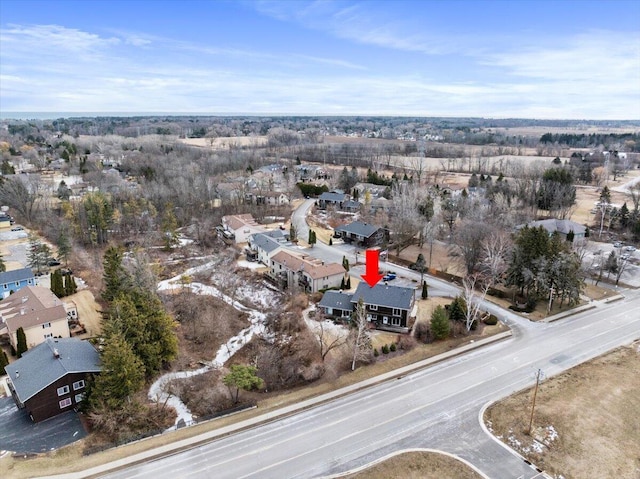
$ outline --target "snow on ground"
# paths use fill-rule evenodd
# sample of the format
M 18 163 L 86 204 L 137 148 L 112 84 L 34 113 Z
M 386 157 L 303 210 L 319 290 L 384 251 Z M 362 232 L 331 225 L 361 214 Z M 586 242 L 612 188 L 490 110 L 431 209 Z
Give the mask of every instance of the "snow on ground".
M 175 426 L 169 429 L 175 429 L 181 420 L 188 425 L 193 423 L 193 415 L 179 397 L 171 395 L 167 390 L 172 380 L 192 377 L 206 372 L 214 368 L 219 368 L 257 334 L 265 335 L 265 328 L 264 324 L 266 317 L 264 313 L 245 306 L 226 295 L 215 287 L 198 283 L 192 283 L 184 286 L 180 279 L 185 276 L 190 276 L 196 273 L 207 270 L 214 263 L 208 263 L 200 266 L 188 269 L 184 273 L 167 280 L 161 281 L 158 285 L 158 290 L 163 291 L 188 287 L 196 294 L 211 295 L 219 298 L 236 309 L 249 315 L 250 326 L 242 330 L 219 348 L 214 359 L 201 368 L 194 370 L 167 373 L 156 380 L 149 390 L 148 397 L 152 400 L 164 403 L 165 401 L 169 406 L 174 407 L 178 415 Z
M 245 260 L 238 260 L 237 262 L 238 266 L 249 269 L 254 269 L 252 270 L 264 268 L 266 267 L 261 263 L 257 262 L 252 262 Z

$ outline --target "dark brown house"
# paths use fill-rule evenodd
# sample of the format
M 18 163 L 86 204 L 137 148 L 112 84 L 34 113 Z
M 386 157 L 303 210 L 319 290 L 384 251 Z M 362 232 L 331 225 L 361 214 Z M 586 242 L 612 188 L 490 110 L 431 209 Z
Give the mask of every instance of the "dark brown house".
M 378 329 L 404 333 L 409 332 L 411 326 L 412 311 L 415 304 L 415 290 L 410 288 L 394 286 L 379 283 L 372 287 L 361 281 L 351 299 L 351 303 L 355 311 L 358 300 L 362 299 L 365 307 L 367 321 Z
M 335 233 L 339 234 L 342 239 L 347 243 L 354 243 L 359 246 L 364 247 L 371 247 L 381 245 L 385 240 L 384 230 L 380 227 L 358 221 L 356 221 L 349 224 L 335 228 Z
M 62 413 L 75 409 L 84 398 L 87 376 L 101 372 L 99 354 L 90 343 L 74 338 L 64 338 L 50 339 L 23 354 L 21 358 L 4 368 L 9 376 L 8 384 L 17 407 L 24 410 L 35 423 Z

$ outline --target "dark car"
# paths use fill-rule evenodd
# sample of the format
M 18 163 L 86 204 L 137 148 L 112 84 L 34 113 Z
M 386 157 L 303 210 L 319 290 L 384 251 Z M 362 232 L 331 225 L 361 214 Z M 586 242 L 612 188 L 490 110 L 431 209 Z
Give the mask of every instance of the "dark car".
M 383 281 L 390 281 L 396 279 L 396 274 L 391 272 L 390 272 L 386 274 L 382 277 Z
M 21 226 L 16 226 L 12 228 L 11 227 L 11 231 L 22 231 L 25 229 Z
M 52 266 L 59 266 L 61 263 L 57 260 L 53 258 L 48 260 L 47 265 L 51 267 Z

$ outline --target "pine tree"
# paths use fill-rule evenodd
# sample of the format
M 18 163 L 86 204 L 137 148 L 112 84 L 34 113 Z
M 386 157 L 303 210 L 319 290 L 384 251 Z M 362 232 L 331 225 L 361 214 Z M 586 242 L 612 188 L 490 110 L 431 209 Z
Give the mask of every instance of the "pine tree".
M 455 321 L 464 321 L 466 317 L 466 304 L 465 300 L 461 296 L 457 296 L 449 306 L 449 319 Z
M 422 293 L 421 295 L 422 299 L 427 299 L 428 297 L 428 287 L 426 281 L 423 281 L 422 286 Z
M 431 316 L 431 331 L 433 332 L 434 338 L 439 339 L 443 339 L 448 337 L 450 333 L 450 329 L 449 318 L 448 318 L 445 310 L 439 304 L 433 312 Z
M 144 366 L 134 352 L 132 347 L 119 332 L 112 332 L 105 337 L 104 348 L 101 353 L 102 372 L 93 379 L 88 390 L 88 402 L 93 407 L 103 404 L 112 409 L 120 407 L 124 401 L 139 390 L 144 384 Z
M 112 301 L 119 295 L 121 291 L 126 291 L 129 287 L 129 278 L 122 266 L 122 249 L 111 245 L 104 253 L 103 272 L 104 290 L 101 297 L 106 301 Z
M 164 250 L 169 251 L 179 243 L 177 229 L 177 220 L 173 212 L 174 208 L 172 203 L 167 203 L 164 210 L 161 223 L 161 231 L 163 236 Z
M 71 252 L 71 246 L 69 238 L 65 230 L 61 230 L 56 242 L 58 253 L 58 258 L 62 261 L 64 261 L 65 267 L 68 266 L 68 258 Z
M 240 390 L 249 391 L 255 388 L 261 388 L 264 384 L 263 380 L 257 376 L 257 370 L 255 367 L 236 364 L 231 366 L 231 371 L 223 377 L 223 382 L 229 389 L 235 404 L 238 403 L 239 393 Z M 235 387 L 235 396 L 232 392 Z
M 17 337 L 17 348 L 16 350 L 18 359 L 19 358 L 21 358 L 23 353 L 25 353 L 28 349 L 27 343 L 26 340 L 26 336 L 23 328 L 19 327 L 16 333 Z
M 0 351 L 0 376 L 6 374 L 5 368 L 9 363 L 8 358 L 5 352 L 1 350 Z
M 68 296 L 73 294 L 76 293 L 77 289 L 77 285 L 76 285 L 74 277 L 70 274 L 66 274 L 65 276 L 64 274 L 64 287 L 65 295 Z
M 5 272 L 6 270 L 6 266 L 2 255 L 0 253 L 0 272 Z

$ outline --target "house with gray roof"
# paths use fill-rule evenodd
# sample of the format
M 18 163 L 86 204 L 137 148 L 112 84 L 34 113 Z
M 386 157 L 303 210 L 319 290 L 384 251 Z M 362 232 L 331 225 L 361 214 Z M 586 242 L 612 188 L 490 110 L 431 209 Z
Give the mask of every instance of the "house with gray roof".
M 281 248 L 285 246 L 288 241 L 288 235 L 283 231 L 278 229 L 266 232 L 253 234 L 249 238 L 248 247 L 254 258 L 258 261 L 268 266 L 270 262 L 271 257 L 277 253 Z
M 409 332 L 411 325 L 411 319 L 416 316 L 414 310 L 415 302 L 415 290 L 411 288 L 392 286 L 385 283 L 378 283 L 374 287 L 370 287 L 366 282 L 361 282 L 352 297 L 351 301 L 354 311 L 359 300 L 362 299 L 365 309 L 367 321 L 376 327 L 376 329 L 381 329 L 399 332 Z
M 336 291 L 326 291 L 318 305 L 326 316 L 336 319 L 350 319 L 352 314 L 356 309 L 359 300 L 362 299 L 365 309 L 366 319 L 372 328 L 402 333 L 409 333 L 416 315 L 415 306 L 415 290 L 411 288 L 392 286 L 378 283 L 374 287 L 370 287 L 366 282 L 361 282 L 353 294 Z
M 0 290 L 1 298 L 3 299 L 10 295 L 11 292 L 15 292 L 26 286 L 36 286 L 36 281 L 35 276 L 30 268 L 19 269 L 0 273 Z
M 33 422 L 37 422 L 74 409 L 83 401 L 88 376 L 101 371 L 99 354 L 91 343 L 74 338 L 51 338 L 25 353 L 20 359 L 5 367 L 8 377 L 8 385 L 14 400 L 19 409 L 24 409 Z
M 567 236 L 571 230 L 574 235 L 574 240 L 585 239 L 586 230 L 585 226 L 570 220 L 562 220 L 553 218 L 551 219 L 541 220 L 529 222 L 525 225 L 520 225 L 516 226 L 517 231 L 525 227 L 535 228 L 542 227 L 551 235 L 555 232 L 559 233 L 563 239 L 567 240 Z
M 347 243 L 354 243 L 359 246 L 364 247 L 369 247 L 381 245 L 384 241 L 385 236 L 383 229 L 377 226 L 358 221 L 351 222 L 352 223 L 335 228 L 335 233 L 339 234 L 342 239 Z
M 344 202 L 345 202 L 350 198 L 346 193 L 331 191 L 333 192 L 324 192 L 318 197 L 317 204 L 320 209 L 325 209 L 329 206 L 333 206 L 336 208 L 341 209 Z
M 351 301 L 353 295 L 348 293 L 344 293 L 341 291 L 330 290 L 325 292 L 321 300 L 318 304 L 318 308 L 328 317 L 337 319 L 341 318 L 348 320 L 353 312 L 353 305 Z

